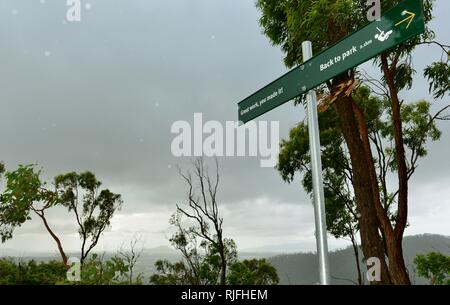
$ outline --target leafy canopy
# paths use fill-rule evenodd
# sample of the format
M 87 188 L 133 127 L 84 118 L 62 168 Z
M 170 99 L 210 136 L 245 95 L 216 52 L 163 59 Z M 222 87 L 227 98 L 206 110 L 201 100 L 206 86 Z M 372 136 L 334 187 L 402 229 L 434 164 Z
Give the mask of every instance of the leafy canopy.
M 236 262 L 230 266 L 229 274 L 227 276 L 227 283 L 230 285 L 275 285 L 279 283 L 279 278 L 276 269 L 269 263 L 264 259 L 253 259 L 249 260 L 245 260 Z
M 34 165 L 30 165 L 24 166 L 20 165 L 16 171 L 5 173 L 6 185 L 2 194 L 0 194 L 0 235 L 2 242 L 12 238 L 12 235 L 15 228 L 20 226 L 27 221 L 31 219 L 30 213 L 34 210 L 39 209 L 46 209 L 57 204 L 57 198 L 55 193 L 45 188 L 45 183 L 40 180 L 40 170 L 36 170 Z
M 351 185 L 353 172 L 350 162 L 350 158 L 340 126 L 339 117 L 334 109 L 330 108 L 325 112 L 319 112 L 320 136 L 327 224 L 329 230 L 337 239 L 346 235 L 357 228 L 357 215 L 355 205 L 355 200 Z M 376 153 L 374 163 L 379 177 L 382 200 L 386 207 L 390 207 L 396 199 L 396 189 L 389 190 L 387 183 L 387 173 L 396 171 L 395 153 L 392 148 L 394 144 L 394 134 L 389 101 L 373 95 L 368 87 L 360 86 L 354 93 L 355 99 L 366 115 L 366 120 L 369 135 Z M 413 103 L 403 103 L 401 113 L 403 125 L 404 142 L 408 159 L 408 172 L 411 176 L 416 169 L 418 160 L 427 155 L 427 142 L 440 140 L 441 132 L 436 125 L 435 116 L 430 114 L 430 103 L 421 99 Z M 304 121 L 291 129 L 288 140 L 282 140 L 277 168 L 284 181 L 291 183 L 298 171 L 302 174 L 302 185 L 308 193 L 312 194 L 312 179 L 310 165 L 310 159 L 308 127 Z
M 415 257 L 414 262 L 417 267 L 418 275 L 430 279 L 431 285 L 450 285 L 450 257 L 436 252 L 432 252 L 427 254 L 420 254 Z

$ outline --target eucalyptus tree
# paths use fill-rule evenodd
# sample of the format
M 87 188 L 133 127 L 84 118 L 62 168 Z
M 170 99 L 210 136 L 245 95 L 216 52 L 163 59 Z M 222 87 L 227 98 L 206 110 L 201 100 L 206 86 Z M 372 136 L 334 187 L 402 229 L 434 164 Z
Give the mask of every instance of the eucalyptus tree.
M 383 77 L 379 79 L 368 78 L 356 69 L 338 76 L 324 84 L 319 90 L 323 93 L 324 109 L 335 113 L 347 154 L 346 158 L 352 170 L 351 184 L 358 217 L 358 225 L 364 258 L 377 257 L 381 262 L 381 284 L 410 284 L 403 257 L 402 240 L 407 223 L 408 205 L 408 182 L 423 151 L 410 150 L 411 155 L 407 155 L 405 148 L 418 145 L 413 138 L 408 139 L 409 130 L 404 121 L 408 114 L 408 109 L 399 97 L 399 91 L 412 88 L 414 71 L 411 64 L 413 53 L 417 46 L 424 44 L 438 46 L 443 52 L 443 56 L 427 66 L 423 73 L 430 83 L 430 91 L 436 99 L 448 95 L 450 70 L 449 65 L 449 46 L 435 41 L 433 32 L 429 26 L 432 19 L 433 0 L 424 0 L 424 8 L 426 29 L 424 33 L 378 56 L 375 61 L 379 66 Z M 262 12 L 260 23 L 264 32 L 274 45 L 279 45 L 285 53 L 284 62 L 289 68 L 302 63 L 301 45 L 304 40 L 312 41 L 315 54 L 322 51 L 367 23 L 367 1 L 347 0 L 308 0 L 304 1 L 290 0 L 257 0 L 257 6 Z M 374 149 L 380 140 L 371 138 L 368 114 L 363 107 L 355 92 L 357 80 L 368 85 L 373 89 L 380 88 L 381 102 L 387 101 L 387 110 L 390 121 L 389 142 L 394 144 L 389 152 L 393 158 L 388 166 L 397 174 L 398 189 L 389 197 L 380 185 L 380 179 L 385 173 L 377 172 L 378 152 L 385 149 Z M 401 2 L 399 0 L 382 1 L 382 12 Z M 434 120 L 446 117 L 441 113 L 449 106 L 444 106 Z M 415 108 L 427 105 L 419 102 Z M 408 101 L 413 104 L 418 101 Z M 386 201 L 391 202 L 387 207 Z M 304 99 L 300 98 L 297 103 Z
M 45 228 L 56 243 L 63 262 L 67 265 L 68 259 L 60 239 L 50 223 L 46 212 L 57 207 L 64 207 L 70 215 L 74 217 L 81 242 L 81 250 L 80 259 L 82 263 L 98 243 L 101 236 L 108 227 L 115 212 L 121 207 L 122 201 L 121 196 L 106 189 L 101 189 L 101 183 L 92 172 L 86 172 L 79 174 L 72 172 L 55 177 L 52 188 L 40 176 L 42 172 L 33 165 L 19 166 L 15 171 L 5 173 L 6 186 L 0 197 L 0 235 L 2 242 L 13 238 L 13 233 L 15 229 L 32 219 L 32 215 L 37 215 L 42 221 Z

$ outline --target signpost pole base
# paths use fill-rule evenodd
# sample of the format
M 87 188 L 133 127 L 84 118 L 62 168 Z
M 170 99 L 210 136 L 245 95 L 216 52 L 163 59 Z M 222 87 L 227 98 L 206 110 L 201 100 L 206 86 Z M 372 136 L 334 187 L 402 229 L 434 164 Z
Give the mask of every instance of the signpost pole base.
M 325 210 L 325 202 L 323 186 L 322 168 L 321 159 L 320 140 L 317 107 L 317 99 L 315 90 L 312 90 L 307 93 L 307 110 L 311 163 L 313 187 L 313 194 L 315 217 L 315 230 L 317 247 L 317 251 L 319 259 L 319 263 L 320 285 L 330 285 L 330 279 L 328 253 L 327 234 Z M 312 43 L 309 41 L 305 41 L 302 45 L 303 60 L 306 61 L 312 58 Z

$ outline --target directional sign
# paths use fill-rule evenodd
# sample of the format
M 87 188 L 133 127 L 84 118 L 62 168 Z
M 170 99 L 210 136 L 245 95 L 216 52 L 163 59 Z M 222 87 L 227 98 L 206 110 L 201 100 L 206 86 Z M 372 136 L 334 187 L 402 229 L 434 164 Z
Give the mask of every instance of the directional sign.
M 380 19 L 369 24 L 338 42 L 333 46 L 323 51 L 316 56 L 290 71 L 276 80 L 242 101 L 238 105 L 238 114 L 239 120 L 245 123 L 294 98 L 312 89 L 346 71 L 353 68 L 385 51 L 394 47 L 419 34 L 424 32 L 425 28 L 422 0 L 406 0 L 385 13 Z

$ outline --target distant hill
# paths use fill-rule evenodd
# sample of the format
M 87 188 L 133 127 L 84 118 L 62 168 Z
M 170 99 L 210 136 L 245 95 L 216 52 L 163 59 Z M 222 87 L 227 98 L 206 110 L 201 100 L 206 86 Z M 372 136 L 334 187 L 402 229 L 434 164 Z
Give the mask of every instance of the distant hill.
M 280 280 L 280 284 L 313 284 L 318 283 L 318 263 L 316 253 L 299 253 L 293 254 L 278 255 L 268 259 L 277 269 Z M 438 235 L 425 234 L 423 235 L 409 236 L 404 238 L 403 246 L 405 261 L 407 265 L 412 282 L 416 284 L 427 284 L 427 279 L 419 278 L 415 275 L 413 260 L 417 254 L 435 251 L 450 255 L 450 237 Z M 357 281 L 357 276 L 355 262 L 352 248 L 350 247 L 345 249 L 336 251 L 330 253 L 330 265 L 333 284 L 351 284 Z M 362 262 L 362 268 L 365 268 Z

